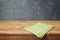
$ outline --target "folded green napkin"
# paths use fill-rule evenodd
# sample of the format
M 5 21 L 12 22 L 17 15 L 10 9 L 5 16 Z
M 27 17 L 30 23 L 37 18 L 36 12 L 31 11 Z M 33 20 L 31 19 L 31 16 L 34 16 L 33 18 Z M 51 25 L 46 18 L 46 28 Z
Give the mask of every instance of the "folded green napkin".
M 53 28 L 53 27 L 54 26 L 43 23 L 38 22 L 38 23 L 35 24 L 29 27 L 23 29 L 30 32 L 31 32 L 37 36 L 39 38 L 43 38 L 43 37 L 47 32 Z

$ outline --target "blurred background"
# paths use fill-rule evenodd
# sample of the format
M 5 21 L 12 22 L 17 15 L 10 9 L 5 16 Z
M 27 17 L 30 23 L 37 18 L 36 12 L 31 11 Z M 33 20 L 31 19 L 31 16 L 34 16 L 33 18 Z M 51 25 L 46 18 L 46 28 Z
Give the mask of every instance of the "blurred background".
M 0 20 L 60 20 L 60 0 L 0 0 Z

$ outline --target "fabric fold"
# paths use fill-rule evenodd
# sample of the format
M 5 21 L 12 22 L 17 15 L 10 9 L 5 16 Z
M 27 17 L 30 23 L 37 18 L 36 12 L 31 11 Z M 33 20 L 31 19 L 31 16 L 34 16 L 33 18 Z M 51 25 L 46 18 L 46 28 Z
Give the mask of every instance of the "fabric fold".
M 46 33 L 51 30 L 54 26 L 52 25 L 47 24 L 39 22 L 29 27 L 24 28 L 24 30 L 31 32 L 39 38 L 43 38 Z

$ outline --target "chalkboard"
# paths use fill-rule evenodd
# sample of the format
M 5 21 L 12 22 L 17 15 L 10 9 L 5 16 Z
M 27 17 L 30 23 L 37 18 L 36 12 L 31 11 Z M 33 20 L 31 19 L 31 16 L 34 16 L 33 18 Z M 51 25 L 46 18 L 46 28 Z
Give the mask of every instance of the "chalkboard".
M 60 1 L 58 0 L 0 0 L 0 20 L 60 20 Z

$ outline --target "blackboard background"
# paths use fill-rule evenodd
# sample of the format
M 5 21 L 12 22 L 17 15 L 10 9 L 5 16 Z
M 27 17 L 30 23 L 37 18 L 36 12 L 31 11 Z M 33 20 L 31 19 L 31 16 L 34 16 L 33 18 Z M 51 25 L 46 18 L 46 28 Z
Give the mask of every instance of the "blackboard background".
M 0 20 L 60 20 L 60 0 L 0 0 Z

